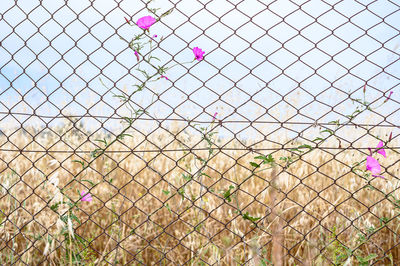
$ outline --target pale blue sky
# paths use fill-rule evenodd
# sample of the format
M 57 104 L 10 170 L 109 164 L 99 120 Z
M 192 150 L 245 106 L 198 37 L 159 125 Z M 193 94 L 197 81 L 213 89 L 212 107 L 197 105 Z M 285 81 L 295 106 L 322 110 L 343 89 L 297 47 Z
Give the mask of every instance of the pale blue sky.
M 209 1 L 185 0 L 180 1 L 155 0 L 149 7 L 161 7 L 160 13 L 177 5 L 172 14 L 151 27 L 151 34 L 165 37 L 154 52 L 165 63 L 173 58 L 178 62 L 193 60 L 192 48 L 197 46 L 206 51 L 205 60 L 198 63 L 186 74 L 186 68 L 177 67 L 167 73 L 170 80 L 153 83 L 150 88 L 160 95 L 160 101 L 148 109 L 153 118 L 195 118 L 209 122 L 215 111 L 219 112 L 218 119 L 242 121 L 246 123 L 229 126 L 235 132 L 249 125 L 249 121 L 280 121 L 297 113 L 296 108 L 303 108 L 292 121 L 312 122 L 307 116 L 314 119 L 323 116 L 321 123 L 340 118 L 338 113 L 325 114 L 331 110 L 329 106 L 338 104 L 348 97 L 345 92 L 355 92 L 352 97 L 361 97 L 361 87 L 367 82 L 367 95 L 370 101 L 382 99 L 385 92 L 394 91 L 393 100 L 378 111 L 386 115 L 399 108 L 400 96 L 400 35 L 400 4 L 393 1 L 315 1 L 301 1 L 213 0 Z M 130 70 L 136 63 L 136 58 L 119 36 L 129 39 L 141 30 L 126 24 L 124 17 L 131 17 L 134 22 L 139 18 L 149 14 L 141 0 L 91 0 L 44 0 L 41 5 L 37 0 L 3 0 L 0 9 L 0 107 L 1 127 L 20 124 L 5 112 L 34 113 L 30 107 L 21 102 L 22 98 L 34 108 L 44 104 L 35 111 L 37 115 L 59 116 L 59 108 L 65 114 L 86 115 L 86 108 L 93 115 L 110 116 L 118 103 L 100 84 L 99 77 L 109 86 L 133 91 L 138 73 Z M 150 103 L 153 93 L 146 91 L 135 97 L 135 102 L 144 107 Z M 334 108 L 336 112 L 348 114 L 350 100 Z M 396 113 L 387 119 L 391 123 L 399 122 L 400 114 Z M 99 123 L 89 119 L 92 129 L 99 127 Z M 29 116 L 14 116 L 22 122 Z M 375 115 L 370 116 L 379 123 L 382 119 Z M 29 122 L 41 122 L 38 118 L 31 118 Z M 266 115 L 259 117 L 268 110 L 273 117 Z M 101 96 L 109 106 L 99 102 Z M 46 96 L 54 104 L 46 103 Z M 189 101 L 183 92 L 190 94 Z M 206 115 L 199 105 L 205 107 Z M 121 109 L 118 114 L 127 114 Z

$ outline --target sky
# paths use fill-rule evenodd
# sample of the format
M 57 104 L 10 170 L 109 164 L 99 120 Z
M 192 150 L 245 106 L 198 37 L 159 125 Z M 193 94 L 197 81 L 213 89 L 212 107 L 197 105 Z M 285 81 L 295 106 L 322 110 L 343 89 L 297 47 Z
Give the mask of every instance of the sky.
M 174 7 L 173 12 L 151 27 L 149 36 L 155 35 L 153 54 L 168 66 L 193 60 L 192 47 L 199 47 L 205 51 L 205 60 L 171 68 L 166 74 L 168 78 L 149 84 L 145 91 L 135 94 L 132 104 L 147 110 L 148 114 L 140 117 L 146 119 L 183 119 L 210 122 L 214 113 L 218 112 L 217 119 L 222 121 L 226 127 L 219 134 L 240 137 L 268 134 L 281 126 L 280 122 L 328 122 L 340 118 L 343 122 L 355 107 L 349 97 L 362 98 L 363 87 L 366 83 L 366 99 L 378 106 L 392 90 L 391 100 L 374 112 L 360 116 L 358 122 L 363 123 L 398 124 L 400 95 L 400 2 L 382 0 L 372 1 L 317 1 L 197 0 L 154 0 L 147 6 L 160 9 L 158 15 Z M 121 38 L 131 40 L 134 35 L 144 32 L 134 24 L 141 17 L 152 14 L 145 8 L 145 1 L 135 0 L 67 0 L 19 0 L 2 0 L 0 15 L 0 128 L 17 127 L 33 124 L 40 126 L 54 126 L 62 121 L 53 117 L 65 115 L 114 117 L 128 115 L 127 111 L 112 94 L 122 90 L 129 94 L 133 92 L 140 78 L 134 53 Z M 112 130 L 121 128 L 117 120 L 85 118 L 84 122 L 91 131 L 102 126 Z M 152 130 L 159 124 L 143 121 L 143 130 Z M 290 124 L 288 128 L 299 131 L 309 126 Z M 127 24 L 124 17 L 131 19 L 131 25 Z M 249 128 L 250 124 L 260 131 Z M 382 116 L 388 116 L 385 122 Z

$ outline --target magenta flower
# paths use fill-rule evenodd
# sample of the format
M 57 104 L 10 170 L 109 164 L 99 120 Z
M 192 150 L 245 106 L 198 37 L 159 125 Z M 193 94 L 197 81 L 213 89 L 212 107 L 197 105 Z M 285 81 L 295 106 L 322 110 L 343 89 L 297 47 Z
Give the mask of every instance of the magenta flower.
M 162 75 L 161 74 L 161 78 L 165 78 L 167 81 L 168 79 L 166 76 Z
M 154 33 L 153 38 L 157 38 L 157 35 L 155 34 Z
M 82 198 L 81 201 L 85 201 L 90 202 L 92 201 L 92 197 L 90 193 L 89 192 L 85 193 L 85 191 L 82 191 L 81 194 Z
M 150 16 L 145 16 L 141 18 L 137 21 L 138 28 L 139 27 L 143 29 L 148 30 L 156 21 L 156 19 Z
M 194 56 L 195 54 L 195 59 L 199 61 L 200 61 L 203 59 L 203 55 L 206 53 L 203 51 L 201 51 L 203 50 L 197 47 L 194 47 L 193 50 Z
M 378 143 L 377 150 L 378 148 L 377 153 L 378 153 L 382 155 L 386 158 L 386 153 L 384 149 L 382 148 L 383 146 L 383 142 L 381 141 Z M 383 149 L 378 149 L 381 148 Z
M 211 121 L 214 121 L 215 120 L 218 113 L 219 112 L 215 112 L 215 114 L 213 116 L 213 120 Z
M 383 176 L 379 175 L 381 171 L 381 167 L 378 161 L 371 156 L 368 156 L 367 159 L 366 163 L 366 167 L 367 171 L 371 171 L 372 175 L 372 176 L 377 177 L 385 178 Z
M 140 59 L 139 56 L 138 52 L 135 50 L 134 53 L 136 57 L 137 61 L 138 63 Z
M 390 98 L 393 93 L 393 91 L 390 91 L 388 98 L 387 96 L 384 102 L 387 102 Z

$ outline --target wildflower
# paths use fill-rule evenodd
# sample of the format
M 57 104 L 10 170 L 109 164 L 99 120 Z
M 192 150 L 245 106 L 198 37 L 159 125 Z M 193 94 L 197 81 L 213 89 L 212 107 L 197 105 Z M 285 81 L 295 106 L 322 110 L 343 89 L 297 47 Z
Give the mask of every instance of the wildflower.
M 194 47 L 193 50 L 194 56 L 195 54 L 195 59 L 199 61 L 200 61 L 203 59 L 203 55 L 206 53 L 203 51 L 201 51 L 203 50 L 197 47 Z
M 219 112 L 215 112 L 215 114 L 213 116 L 213 120 L 211 121 L 214 121 L 215 120 L 218 113 Z
M 138 52 L 135 50 L 134 53 L 136 57 L 137 61 L 138 63 L 140 59 L 139 56 Z
M 151 37 L 156 38 L 157 38 L 157 35 L 155 34 Z
M 161 78 L 165 78 L 167 81 L 168 79 L 166 76 L 162 75 L 161 74 Z
M 390 91 L 388 98 L 387 96 L 384 102 L 387 102 L 390 98 L 393 93 L 393 91 Z
M 381 141 L 378 143 L 377 150 L 378 148 L 377 153 L 378 153 L 382 155 L 386 158 L 386 153 L 384 149 L 382 148 L 383 146 L 383 142 Z M 380 149 L 381 148 L 383 149 Z
M 156 19 L 150 16 L 145 16 L 141 18 L 137 21 L 138 28 L 139 27 L 143 29 L 148 30 L 156 21 Z
M 88 192 L 89 193 L 85 193 L 85 191 L 82 191 L 81 194 L 82 198 L 81 201 L 85 201 L 90 202 L 92 201 L 92 197 L 90 193 Z
M 379 177 L 384 178 L 383 176 L 379 175 L 381 171 L 381 167 L 379 163 L 376 159 L 371 156 L 368 156 L 367 158 L 366 167 L 367 171 L 370 171 L 374 177 Z

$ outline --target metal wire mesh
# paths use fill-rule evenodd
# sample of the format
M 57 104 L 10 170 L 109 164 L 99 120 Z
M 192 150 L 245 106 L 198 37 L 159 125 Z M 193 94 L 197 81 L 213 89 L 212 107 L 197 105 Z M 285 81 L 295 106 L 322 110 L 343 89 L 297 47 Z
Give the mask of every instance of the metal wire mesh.
M 172 0 L 163 2 L 127 1 L 5 1 L 1 8 L 0 41 L 1 75 L 0 112 L 2 193 L 0 210 L 1 260 L 4 264 L 74 263 L 125 264 L 255 264 L 294 265 L 362 263 L 370 264 L 396 264 L 400 261 L 397 188 L 400 160 L 398 155 L 399 87 L 400 4 L 394 1 L 301 1 L 215 0 L 207 1 Z M 151 29 L 157 34 L 152 51 L 168 64 L 176 64 L 192 56 L 191 48 L 201 46 L 206 52 L 204 60 L 190 66 L 180 65 L 154 85 L 147 85 L 140 95 L 129 85 L 144 82 L 135 70 L 139 64 L 126 40 L 139 30 L 127 24 L 124 17 L 134 20 L 149 13 L 150 4 L 161 8 L 161 13 L 173 9 L 171 15 L 161 18 Z M 382 163 L 385 179 L 374 178 L 366 181 L 355 173 L 353 163 L 368 155 L 368 149 L 376 139 L 387 140 L 391 133 L 387 162 Z M 136 117 L 128 131 L 134 137 L 118 141 L 105 150 L 101 156 L 90 159 L 91 151 L 102 146 L 95 139 L 114 139 L 121 131 L 120 123 L 126 115 L 125 106 L 111 96 L 111 90 L 136 96 L 129 100 L 134 107 L 146 111 Z M 220 135 L 212 142 L 213 155 L 200 170 L 196 161 L 210 151 L 203 141 L 204 133 L 196 125 L 204 127 L 210 123 Z M 282 163 L 273 170 L 256 173 L 249 163 L 255 156 L 270 154 Z M 75 205 L 53 204 L 58 190 L 64 197 L 75 191 L 76 186 L 91 193 L 93 201 L 85 205 L 78 196 L 69 196 Z M 350 109 L 367 100 L 366 108 L 352 113 Z M 301 153 L 289 168 L 286 162 L 296 151 Z M 321 142 L 315 139 L 324 131 L 330 135 Z M 74 160 L 79 160 L 90 165 L 82 170 Z M 305 152 L 297 147 L 306 144 L 314 147 Z M 383 101 L 385 105 L 376 109 L 369 108 Z M 68 235 L 68 230 L 73 230 L 74 241 Z M 72 211 L 74 216 L 61 216 Z

